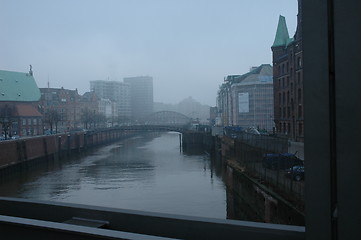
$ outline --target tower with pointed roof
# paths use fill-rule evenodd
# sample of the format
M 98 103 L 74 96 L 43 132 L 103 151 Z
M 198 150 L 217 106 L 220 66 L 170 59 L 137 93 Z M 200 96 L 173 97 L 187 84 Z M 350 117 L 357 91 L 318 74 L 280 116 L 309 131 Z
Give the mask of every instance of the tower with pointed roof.
M 299 141 L 303 142 L 304 135 L 303 108 L 303 86 L 302 53 L 302 0 L 298 0 L 298 6 L 297 27 L 295 35 L 291 38 L 288 31 L 285 16 L 280 16 L 278 23 L 274 41 L 271 47 L 273 55 L 273 77 L 274 99 L 274 120 L 277 134 L 282 135 L 294 141 Z

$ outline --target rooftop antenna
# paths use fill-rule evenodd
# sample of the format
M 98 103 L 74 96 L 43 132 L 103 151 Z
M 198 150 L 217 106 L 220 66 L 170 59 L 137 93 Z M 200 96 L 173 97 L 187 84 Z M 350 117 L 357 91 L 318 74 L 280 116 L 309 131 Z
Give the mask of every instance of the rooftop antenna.
M 30 63 L 30 67 L 29 74 L 31 76 L 33 76 L 32 65 Z

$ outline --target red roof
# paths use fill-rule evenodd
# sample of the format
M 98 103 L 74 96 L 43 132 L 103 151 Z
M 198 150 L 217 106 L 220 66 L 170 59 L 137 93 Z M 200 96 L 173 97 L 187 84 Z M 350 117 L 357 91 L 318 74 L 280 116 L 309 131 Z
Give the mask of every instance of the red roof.
M 16 104 L 16 115 L 22 117 L 41 117 L 42 115 L 33 105 L 27 104 Z

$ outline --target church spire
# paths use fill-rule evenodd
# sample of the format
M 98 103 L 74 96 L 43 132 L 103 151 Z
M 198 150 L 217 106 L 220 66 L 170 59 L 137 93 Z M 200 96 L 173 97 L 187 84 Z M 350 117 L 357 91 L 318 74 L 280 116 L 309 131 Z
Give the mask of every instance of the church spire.
M 272 46 L 273 47 L 286 46 L 289 42 L 290 40 L 288 31 L 286 23 L 285 17 L 280 15 L 279 18 L 278 27 L 277 25 L 277 30 L 274 42 Z

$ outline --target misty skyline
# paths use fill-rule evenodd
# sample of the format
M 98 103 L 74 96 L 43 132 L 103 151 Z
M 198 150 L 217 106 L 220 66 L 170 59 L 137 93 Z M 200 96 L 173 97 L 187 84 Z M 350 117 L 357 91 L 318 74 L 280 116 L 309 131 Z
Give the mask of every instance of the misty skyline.
M 218 88 L 226 75 L 247 73 L 250 67 L 272 62 L 271 46 L 275 36 L 279 15 L 285 16 L 291 37 L 296 30 L 297 0 L 230 0 L 222 1 L 158 0 L 148 1 L 144 0 L 132 1 L 128 0 L 86 1 L 47 1 L 43 0 L 25 1 L 16 0 L 10 1 L 0 0 L 0 27 L 2 31 L 0 38 L 0 69 L 14 71 L 27 72 L 31 63 L 38 87 L 46 87 L 49 79 L 50 87 L 77 88 L 81 94 L 90 90 L 90 80 L 104 80 L 123 81 L 123 77 L 146 76 L 153 76 L 154 92 L 154 102 L 177 103 L 190 96 L 203 104 L 215 105 Z

